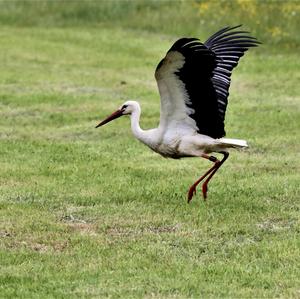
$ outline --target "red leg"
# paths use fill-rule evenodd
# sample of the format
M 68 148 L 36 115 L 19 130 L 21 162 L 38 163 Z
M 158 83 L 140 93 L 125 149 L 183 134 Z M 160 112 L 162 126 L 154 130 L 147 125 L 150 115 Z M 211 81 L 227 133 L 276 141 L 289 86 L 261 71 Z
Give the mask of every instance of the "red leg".
M 210 174 L 205 181 L 202 186 L 202 191 L 204 200 L 206 199 L 207 195 L 208 188 L 208 184 L 211 179 L 213 176 L 221 166 L 226 160 L 228 158 L 229 154 L 228 152 L 223 151 L 219 153 L 222 153 L 224 155 L 223 159 L 220 161 L 219 162 L 213 170 Z
M 192 198 L 196 193 L 196 188 L 199 183 L 206 177 L 210 174 L 210 173 L 215 172 L 218 167 L 218 166 L 221 162 L 216 158 L 214 156 L 210 156 L 203 154 L 202 157 L 214 162 L 214 165 L 202 176 L 190 187 L 188 194 L 188 204 L 192 199 Z

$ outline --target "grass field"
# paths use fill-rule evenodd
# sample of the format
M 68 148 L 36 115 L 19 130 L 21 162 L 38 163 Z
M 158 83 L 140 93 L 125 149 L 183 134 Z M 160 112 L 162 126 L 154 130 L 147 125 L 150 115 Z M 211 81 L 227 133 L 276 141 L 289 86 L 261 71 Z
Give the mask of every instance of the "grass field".
M 153 74 L 156 65 L 176 39 L 185 34 L 199 37 L 204 40 L 222 26 L 227 19 L 211 18 L 215 9 L 205 2 L 84 2 L 43 2 L 39 7 L 32 2 L 0 2 L 1 41 L 0 98 L 0 181 L 0 298 L 204 298 L 211 297 L 244 298 L 300 298 L 299 180 L 300 160 L 299 148 L 300 132 L 300 86 L 299 35 L 295 19 L 272 19 L 273 4 L 260 6 L 259 1 L 253 1 L 257 14 L 243 20 L 244 27 L 256 33 L 264 45 L 246 54 L 233 76 L 226 122 L 227 137 L 247 139 L 251 147 L 243 152 L 234 151 L 211 183 L 207 201 L 203 203 L 200 192 L 190 205 L 186 203 L 187 188 L 211 164 L 201 159 L 169 160 L 155 154 L 131 136 L 129 120 L 124 117 L 100 129 L 94 130 L 95 124 L 125 101 L 131 99 L 140 101 L 142 108 L 142 128 L 156 127 L 159 120 L 159 97 Z M 243 15 L 238 0 L 236 5 L 230 25 L 238 24 Z M 282 8 L 299 19 L 299 6 L 295 1 Z M 265 21 L 262 27 L 253 19 Z M 266 14 L 270 19 L 259 19 Z

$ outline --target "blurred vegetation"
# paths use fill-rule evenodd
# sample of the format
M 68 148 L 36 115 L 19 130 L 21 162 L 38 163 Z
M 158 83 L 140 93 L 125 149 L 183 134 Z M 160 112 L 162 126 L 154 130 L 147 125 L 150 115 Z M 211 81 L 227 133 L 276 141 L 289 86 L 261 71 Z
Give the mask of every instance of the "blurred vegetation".
M 299 20 L 300 12 L 300 1 L 271 1 L 253 0 L 249 1 L 245 0 L 236 0 L 228 1 L 224 0 L 216 1 L 205 1 L 197 1 L 197 7 L 205 25 L 214 26 L 215 23 L 222 24 L 245 24 L 255 36 L 267 43 L 275 44 L 278 43 L 282 44 L 289 48 L 299 46 L 299 34 L 300 24 Z
M 299 163 L 300 118 L 299 103 L 300 87 L 299 32 L 299 2 L 221 1 L 20 1 L 0 1 L 1 48 L 0 98 L 0 298 L 137 298 L 299 298 L 299 252 L 300 212 Z M 186 193 L 189 185 L 209 166 L 209 162 L 198 159 L 167 160 L 152 152 L 134 138 L 130 132 L 129 119 L 120 119 L 99 131 L 94 129 L 95 124 L 114 110 L 124 101 L 130 99 L 138 100 L 142 107 L 141 126 L 146 129 L 157 126 L 159 119 L 159 96 L 153 72 L 160 59 L 178 36 L 198 36 L 203 40 L 222 26 L 241 24 L 264 44 L 248 52 L 233 75 L 226 121 L 227 137 L 246 139 L 251 147 L 246 151 L 234 151 L 211 185 L 207 202 L 202 203 L 200 190 L 190 206 L 186 204 Z
M 229 1 L 225 0 L 215 1 L 204 0 L 184 1 L 125 0 L 119 1 L 69 1 L 65 0 L 59 1 L 44 0 L 40 1 L 12 1 L 0 1 L 0 24 L 4 25 L 26 27 L 34 26 L 55 27 L 89 26 L 98 27 L 104 26 L 109 27 L 114 26 L 137 30 L 146 30 L 152 32 L 159 32 L 167 34 L 184 35 L 200 34 L 204 36 L 224 26 L 242 24 L 265 44 L 279 44 L 284 48 L 292 48 L 299 47 L 300 43 L 299 27 L 300 21 L 300 1 L 289 1 L 233 0 Z

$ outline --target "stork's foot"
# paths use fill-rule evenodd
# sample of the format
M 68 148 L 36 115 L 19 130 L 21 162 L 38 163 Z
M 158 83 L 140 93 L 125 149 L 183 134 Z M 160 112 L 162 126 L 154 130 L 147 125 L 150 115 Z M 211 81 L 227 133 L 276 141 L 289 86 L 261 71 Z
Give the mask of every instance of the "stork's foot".
M 196 186 L 194 185 L 192 185 L 189 190 L 188 195 L 188 202 L 189 204 L 192 199 L 195 194 L 196 196 Z M 208 187 L 206 183 L 205 183 L 202 185 L 202 189 L 203 199 L 206 200 L 207 196 Z
M 204 179 L 206 178 L 202 186 L 202 192 L 204 200 L 206 200 L 207 196 L 208 188 L 208 184 L 211 179 L 213 176 L 229 156 L 229 153 L 224 151 L 220 151 L 220 153 L 224 155 L 223 159 L 220 162 L 216 157 L 212 156 L 209 156 L 205 154 L 202 155 L 202 157 L 214 162 L 214 165 L 202 176 L 190 187 L 188 194 L 188 204 L 192 199 L 192 198 L 196 193 L 196 188 L 199 183 Z
M 206 200 L 207 196 L 208 187 L 206 183 L 206 182 L 202 185 L 202 189 L 203 199 Z
M 189 204 L 192 199 L 195 194 L 196 196 L 196 186 L 194 185 L 192 185 L 189 190 L 188 195 L 188 202 Z

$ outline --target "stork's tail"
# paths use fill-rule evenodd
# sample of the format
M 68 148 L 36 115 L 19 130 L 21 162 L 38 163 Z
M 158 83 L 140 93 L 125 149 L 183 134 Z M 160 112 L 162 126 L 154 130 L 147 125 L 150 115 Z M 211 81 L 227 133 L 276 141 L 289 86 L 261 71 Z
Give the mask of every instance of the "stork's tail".
M 218 140 L 221 144 L 227 147 L 240 148 L 247 148 L 248 146 L 247 141 L 238 139 L 222 138 Z

